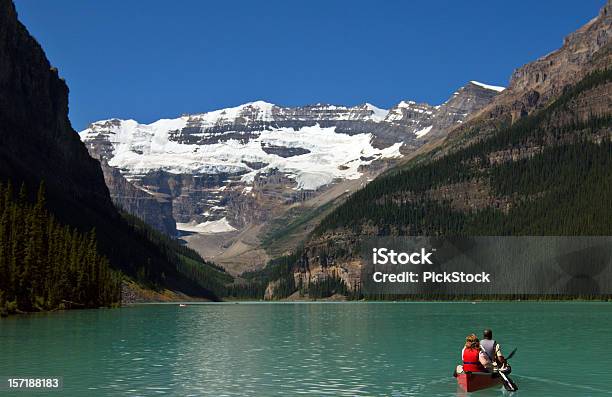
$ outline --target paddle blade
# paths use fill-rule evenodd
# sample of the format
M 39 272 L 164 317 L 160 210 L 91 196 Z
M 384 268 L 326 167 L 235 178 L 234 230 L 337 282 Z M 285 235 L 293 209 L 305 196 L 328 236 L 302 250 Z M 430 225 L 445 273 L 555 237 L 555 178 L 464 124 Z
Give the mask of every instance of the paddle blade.
M 506 360 L 508 360 L 513 357 L 517 350 L 517 348 L 515 348 L 508 356 L 507 358 L 506 356 Z
M 501 373 L 500 374 L 503 381 L 504 388 L 508 391 L 513 391 L 513 392 L 518 390 L 518 386 L 508 377 L 505 374 Z

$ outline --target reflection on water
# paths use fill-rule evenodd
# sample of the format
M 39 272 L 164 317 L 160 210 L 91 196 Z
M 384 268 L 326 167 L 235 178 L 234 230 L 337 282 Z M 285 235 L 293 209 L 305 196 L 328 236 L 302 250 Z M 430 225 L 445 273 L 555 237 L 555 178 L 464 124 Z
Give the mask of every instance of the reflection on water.
M 465 335 L 491 326 L 507 351 L 518 345 L 519 350 L 513 361 L 514 377 L 521 390 L 514 396 L 609 396 L 612 382 L 607 375 L 612 363 L 612 356 L 604 353 L 612 344 L 612 305 L 601 303 L 521 303 L 340 303 L 286 304 L 194 304 L 181 309 L 176 305 L 145 305 L 113 310 L 84 311 L 15 317 L 0 321 L 0 375 L 64 376 L 65 391 L 60 395 L 139 396 L 270 396 L 274 395 L 339 396 L 462 396 L 452 375 Z M 478 396 L 501 396 L 506 393 L 501 387 L 478 392 Z

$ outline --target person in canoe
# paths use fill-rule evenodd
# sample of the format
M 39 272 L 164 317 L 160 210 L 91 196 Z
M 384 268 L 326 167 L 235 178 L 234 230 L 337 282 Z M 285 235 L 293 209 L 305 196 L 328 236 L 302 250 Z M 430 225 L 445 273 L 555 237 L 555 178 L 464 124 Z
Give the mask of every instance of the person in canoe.
M 465 346 L 462 350 L 462 372 L 485 372 L 492 369 L 492 363 L 489 359 L 484 351 L 481 347 L 478 337 L 474 334 L 469 334 L 466 338 Z
M 499 343 L 493 339 L 493 333 L 491 329 L 485 329 L 483 333 L 483 338 L 480 342 L 481 347 L 487 356 L 487 357 L 495 366 L 502 367 L 506 362 L 501 350 Z
M 508 374 L 512 371 L 506 359 L 503 355 L 499 343 L 493 339 L 493 334 L 491 329 L 485 329 L 483 333 L 483 338 L 480 342 L 481 347 L 487 356 L 488 359 L 492 362 L 493 366 L 499 370 Z

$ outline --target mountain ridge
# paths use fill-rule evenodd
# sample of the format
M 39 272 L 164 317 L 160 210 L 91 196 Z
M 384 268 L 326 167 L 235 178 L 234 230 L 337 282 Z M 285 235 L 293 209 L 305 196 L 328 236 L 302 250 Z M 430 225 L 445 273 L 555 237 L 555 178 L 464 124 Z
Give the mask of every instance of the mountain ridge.
M 503 122 L 513 123 L 537 110 L 542 108 L 553 98 L 561 95 L 565 88 L 574 84 L 593 71 L 609 68 L 612 61 L 610 36 L 612 36 L 612 0 L 607 0 L 596 16 L 578 29 L 564 37 L 561 47 L 552 51 L 545 55 L 514 70 L 511 75 L 507 89 L 500 93 L 496 100 L 481 109 L 472 116 L 472 124 L 458 127 L 450 134 L 451 138 L 467 133 L 466 128 L 473 128 L 477 126 L 480 130 L 480 134 L 485 134 L 488 130 L 497 128 Z
M 338 105 L 318 104 L 293 107 L 284 107 L 263 101 L 254 101 L 234 107 L 158 120 L 148 124 L 141 124 L 134 120 L 107 119 L 95 122 L 80 133 L 92 156 L 100 160 L 115 203 L 170 235 L 175 231 L 170 225 L 174 220 L 182 232 L 193 233 L 215 230 L 225 232 L 236 228 L 235 244 L 245 243 L 237 235 L 246 230 L 255 230 L 250 226 L 265 225 L 266 234 L 274 233 L 267 224 L 290 210 L 304 213 L 332 201 L 356 187 L 355 182 L 366 183 L 401 157 L 428 142 L 438 140 L 454 125 L 460 124 L 469 114 L 487 104 L 501 90 L 481 83 L 469 82 L 454 93 L 444 103 L 435 106 L 403 100 L 388 111 L 367 103 L 350 107 Z M 217 251 L 233 251 L 232 247 L 216 247 L 212 256 L 210 247 L 199 249 L 208 259 L 221 260 Z M 263 236 L 258 232 L 245 238 L 257 248 Z M 162 215 L 161 206 L 168 206 L 169 201 L 173 213 Z M 325 202 L 319 203 L 316 197 L 325 196 Z

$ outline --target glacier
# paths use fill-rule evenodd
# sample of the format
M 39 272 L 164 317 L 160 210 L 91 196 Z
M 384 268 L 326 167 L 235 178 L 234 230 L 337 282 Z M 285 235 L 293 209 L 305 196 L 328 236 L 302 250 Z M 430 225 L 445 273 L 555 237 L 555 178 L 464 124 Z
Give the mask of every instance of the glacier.
M 315 190 L 338 179 L 358 179 L 362 174 L 358 168 L 380 159 L 401 157 L 400 148 L 403 143 L 399 142 L 383 149 L 377 149 L 372 144 L 372 133 L 365 133 L 350 135 L 336 132 L 335 127 L 307 126 L 296 130 L 292 128 L 275 128 L 259 131 L 257 137 L 247 140 L 229 139 L 206 145 L 179 143 L 170 139 L 170 133 L 185 127 L 190 116 L 183 116 L 176 119 L 164 119 L 148 124 L 141 124 L 133 120 L 104 120 L 96 122 L 80 133 L 82 140 L 87 142 L 96 138 L 101 127 L 108 136 L 108 142 L 112 145 L 113 155 L 108 162 L 110 166 L 120 169 L 129 180 L 130 175 L 141 175 L 156 170 L 177 174 L 189 174 L 242 173 L 242 181 L 251 183 L 256 174 L 275 169 L 288 174 L 296 181 L 296 189 Z M 237 117 L 237 107 L 229 110 L 210 112 L 197 119 L 204 124 L 215 125 L 221 119 Z M 308 153 L 287 157 L 265 152 L 262 148 L 267 145 L 307 149 Z M 265 167 L 253 170 L 246 163 L 266 163 Z M 376 118 L 383 117 L 381 108 L 372 110 Z M 261 112 L 261 117 L 266 118 L 265 112 Z

